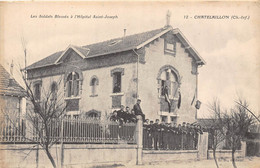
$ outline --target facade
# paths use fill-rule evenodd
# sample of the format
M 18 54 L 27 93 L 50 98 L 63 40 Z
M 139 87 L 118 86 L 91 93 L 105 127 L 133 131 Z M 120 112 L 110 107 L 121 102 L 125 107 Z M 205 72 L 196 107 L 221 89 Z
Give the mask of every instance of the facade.
M 186 39 L 179 29 L 174 29 L 170 26 L 166 26 L 162 28 L 154 30 L 97 43 L 79 47 L 70 45 L 66 50 L 55 53 L 27 67 L 28 78 L 32 83 L 35 91 L 41 100 L 41 92 L 47 88 L 51 89 L 57 81 L 61 81 L 58 90 L 64 94 L 64 102 L 68 104 L 67 109 L 67 115 L 75 116 L 82 115 L 93 117 L 102 117 L 123 105 L 132 108 L 138 98 L 142 99 L 141 108 L 148 119 L 154 120 L 158 118 L 167 122 L 194 122 L 196 117 L 197 110 L 195 107 L 194 99 L 196 102 L 198 79 L 198 68 L 206 63 L 199 55 Z
M 19 119 L 25 114 L 26 110 L 26 95 L 25 91 L 15 80 L 10 73 L 9 74 L 1 64 L 0 66 L 0 100 L 1 104 L 0 105 L 1 111 L 0 113 L 6 115 L 13 118 L 14 119 Z

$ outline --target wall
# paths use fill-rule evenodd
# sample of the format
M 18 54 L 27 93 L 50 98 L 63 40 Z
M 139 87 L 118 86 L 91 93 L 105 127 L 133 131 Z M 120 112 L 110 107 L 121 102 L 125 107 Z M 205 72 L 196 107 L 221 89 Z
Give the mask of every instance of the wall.
M 139 64 L 139 94 L 141 99 L 143 100 L 141 106 L 146 115 L 153 120 L 157 118 L 159 114 L 171 116 L 176 116 L 173 113 L 163 112 L 160 111 L 160 103 L 158 97 L 158 91 L 157 76 L 161 67 L 165 65 L 170 65 L 174 67 L 179 73 L 181 77 L 181 84 L 180 88 L 181 94 L 181 107 L 177 110 L 177 123 L 182 123 L 183 121 L 191 123 L 195 121 L 196 109 L 193 104 L 191 107 L 191 103 L 195 93 L 196 87 L 196 75 L 191 73 L 192 69 L 192 59 L 181 45 L 181 43 L 177 42 L 176 47 L 176 56 L 170 55 L 164 53 L 164 38 L 160 38 L 145 48 L 145 64 Z
M 104 145 L 100 144 L 86 144 L 88 145 L 80 144 L 64 144 L 64 151 L 63 155 L 64 157 L 64 161 L 63 166 L 70 166 L 83 165 L 85 166 L 93 164 L 103 164 L 126 163 L 132 165 L 136 163 L 136 145 L 129 145 L 125 144 L 117 145 L 108 144 Z M 24 144 L 16 145 L 11 144 L 7 145 L 1 144 L 0 147 L 0 165 L 6 165 L 3 167 L 36 167 L 37 163 L 37 149 L 35 145 Z M 38 150 L 38 163 L 39 167 L 44 168 L 51 167 L 51 163 L 42 149 Z M 60 145 L 54 145 L 50 150 L 55 161 L 59 164 L 60 162 Z
M 197 160 L 198 152 L 197 150 L 192 150 L 188 151 L 189 150 L 185 151 L 143 151 L 143 162 L 144 164 L 156 162 L 160 162 L 175 161 L 182 161 L 193 160 Z
M 136 80 L 134 80 L 136 77 L 136 63 L 124 63 L 126 64 L 117 65 L 111 66 L 113 65 L 101 67 L 97 69 L 82 70 L 83 77 L 81 95 L 80 93 L 79 108 L 80 109 L 79 113 L 84 113 L 94 109 L 101 112 L 101 115 L 108 114 L 112 111 L 112 95 L 116 94 L 112 94 L 113 86 L 113 78 L 111 75 L 111 71 L 115 68 L 124 68 L 124 75 L 122 75 L 122 87 L 120 95 L 122 95 L 122 102 L 121 100 L 122 105 L 129 106 L 131 109 L 135 103 L 136 99 L 135 97 L 136 93 Z M 62 75 L 47 76 L 39 78 L 31 79 L 31 82 L 34 82 L 38 80 L 42 80 L 42 96 L 50 91 L 50 87 L 53 81 L 59 82 L 57 81 L 61 81 L 59 87 L 60 98 L 64 99 L 64 74 L 60 74 Z M 98 85 L 96 88 L 96 92 L 97 96 L 92 96 L 92 89 L 90 85 L 93 76 L 96 76 L 98 79 Z M 121 55 L 121 57 L 128 56 L 126 55 Z
M 216 154 L 217 159 L 231 159 L 232 155 L 231 154 L 231 150 L 218 150 L 217 149 Z M 237 158 L 241 158 L 246 156 L 243 155 L 243 151 L 241 150 L 237 150 L 235 154 L 236 159 Z M 213 154 L 213 150 L 208 150 L 208 159 L 214 159 Z
M 84 81 L 83 79 L 82 93 L 80 103 L 80 108 L 82 112 L 86 112 L 93 109 L 100 111 L 103 113 L 105 112 L 110 113 L 112 109 L 112 95 L 116 95 L 117 94 L 113 94 L 113 78 L 111 75 L 111 71 L 115 68 L 123 68 L 124 70 L 124 75 L 122 75 L 121 82 L 121 87 L 122 87 L 120 95 L 122 95 L 122 99 L 121 101 L 122 105 L 131 107 L 132 108 L 135 102 L 134 95 L 135 94 L 136 82 L 132 79 L 135 75 L 136 71 L 135 64 L 123 64 L 121 65 L 108 67 L 96 69 L 85 71 L 84 70 L 83 75 Z M 96 94 L 99 96 L 92 97 L 90 82 L 91 82 L 91 77 L 95 75 L 96 76 L 98 77 L 99 83 L 96 89 Z
M 19 116 L 22 112 L 21 106 L 21 102 L 22 98 L 11 96 L 0 96 L 1 106 L 2 109 L 4 109 L 4 112 L 10 115 L 8 116 L 12 118 L 14 119 L 19 118 Z

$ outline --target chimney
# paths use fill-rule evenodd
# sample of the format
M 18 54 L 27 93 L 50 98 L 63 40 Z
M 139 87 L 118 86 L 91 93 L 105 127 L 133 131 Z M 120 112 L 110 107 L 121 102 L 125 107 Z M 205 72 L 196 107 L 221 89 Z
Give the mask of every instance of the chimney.
M 170 21 L 171 13 L 168 9 L 166 16 L 166 27 L 170 26 Z
M 126 30 L 128 29 L 124 29 L 124 38 L 126 35 Z

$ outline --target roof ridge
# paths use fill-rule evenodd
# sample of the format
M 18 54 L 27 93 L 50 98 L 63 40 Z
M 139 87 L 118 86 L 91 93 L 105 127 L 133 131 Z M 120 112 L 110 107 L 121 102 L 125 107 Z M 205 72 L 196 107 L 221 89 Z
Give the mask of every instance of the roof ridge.
M 117 40 L 118 39 L 119 40 L 120 39 L 124 40 L 122 39 L 130 37 L 145 33 L 147 33 L 158 30 L 162 29 L 163 31 L 164 27 L 162 28 L 154 29 L 152 30 L 144 31 L 140 33 L 136 33 L 121 37 L 114 38 L 107 40 L 97 42 L 89 44 L 83 46 L 81 47 L 85 47 L 84 48 L 88 46 L 97 44 L 102 43 L 108 42 L 113 40 Z

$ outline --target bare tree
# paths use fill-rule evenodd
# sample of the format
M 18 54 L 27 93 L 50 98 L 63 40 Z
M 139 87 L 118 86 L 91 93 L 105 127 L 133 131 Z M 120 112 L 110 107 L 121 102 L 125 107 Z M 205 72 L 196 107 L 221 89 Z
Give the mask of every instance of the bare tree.
M 246 133 L 251 125 L 255 122 L 255 118 L 247 112 L 245 108 L 244 107 L 248 108 L 249 105 L 248 104 L 246 100 L 239 99 L 238 102 L 244 106 L 238 105 L 231 109 L 230 114 L 226 114 L 223 119 L 225 122 L 226 135 L 226 139 L 229 143 L 231 147 L 232 153 L 232 163 L 234 168 L 237 168 L 235 161 L 235 153 L 241 146 L 241 142 L 245 137 Z
M 225 137 L 223 133 L 224 131 L 224 122 L 222 118 L 223 118 L 223 113 L 221 109 L 220 102 L 217 100 L 219 99 L 215 99 L 212 104 L 209 105 L 209 109 L 211 113 L 211 117 L 209 118 L 208 123 L 203 123 L 206 125 L 208 125 L 209 137 L 210 135 L 209 139 L 211 142 L 211 147 L 213 151 L 213 155 L 215 163 L 217 168 L 219 168 L 218 161 L 217 163 L 216 151 L 219 146 L 225 139 Z
M 24 76 L 24 80 L 26 87 L 26 91 L 27 97 L 29 101 L 30 106 L 27 108 L 26 119 L 30 122 L 31 128 L 26 128 L 31 130 L 32 138 L 28 137 L 25 137 L 39 144 L 45 152 L 54 167 L 56 167 L 56 164 L 52 155 L 49 149 L 60 140 L 61 126 L 61 119 L 64 115 L 65 109 L 66 111 L 66 106 L 64 102 L 62 89 L 58 89 L 61 83 L 61 80 L 57 81 L 53 81 L 51 85 L 47 88 L 41 88 L 39 93 L 36 88 Z

